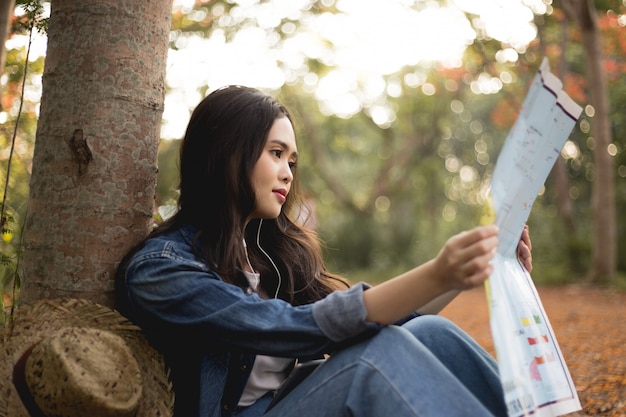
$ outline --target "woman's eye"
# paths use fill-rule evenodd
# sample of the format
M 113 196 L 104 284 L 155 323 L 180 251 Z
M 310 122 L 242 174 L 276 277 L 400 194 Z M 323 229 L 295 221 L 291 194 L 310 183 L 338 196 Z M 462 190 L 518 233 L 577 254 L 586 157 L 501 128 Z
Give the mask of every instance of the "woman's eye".
M 284 152 L 284 150 L 280 149 L 274 149 L 269 151 L 272 155 L 278 159 L 282 159 L 281 158 Z M 291 170 L 295 170 L 296 166 L 297 168 L 297 163 L 294 159 L 293 161 L 289 161 L 288 164 Z

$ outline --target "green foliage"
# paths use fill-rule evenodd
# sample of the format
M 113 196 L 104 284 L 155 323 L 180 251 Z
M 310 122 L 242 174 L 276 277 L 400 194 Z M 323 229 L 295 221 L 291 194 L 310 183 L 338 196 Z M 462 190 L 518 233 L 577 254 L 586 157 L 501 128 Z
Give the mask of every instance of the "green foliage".
M 619 271 L 615 279 L 615 286 L 618 290 L 622 291 L 626 291 L 626 273 L 619 273 Z
M 21 230 L 17 230 L 19 224 L 10 209 L 6 209 L 1 220 L 0 245 L 0 327 L 2 327 L 6 319 L 6 304 L 10 306 L 15 305 L 17 295 L 21 286 L 20 262 L 21 256 L 21 245 L 16 243 L 21 235 Z
M 438 90 L 435 96 L 424 95 L 420 89 L 407 89 L 403 95 L 390 101 L 390 106 L 396 109 L 396 122 L 384 130 L 376 126 L 364 111 L 349 119 L 320 115 L 314 104 L 296 91 L 283 91 L 281 97 L 291 109 L 295 109 L 302 159 L 300 172 L 309 193 L 318 197 L 316 207 L 319 218 L 319 232 L 327 246 L 326 255 L 332 268 L 352 276 L 354 271 L 370 271 L 370 276 L 389 277 L 389 271 L 406 269 L 435 255 L 448 236 L 476 224 L 474 207 L 481 203 L 475 196 L 495 156 L 501 144 L 503 133 L 486 130 L 483 120 L 488 119 L 492 104 L 469 97 L 467 92 L 451 86 L 450 79 L 434 70 L 429 70 L 428 81 Z M 476 176 L 465 182 L 460 180 L 459 173 L 463 166 Z M 476 141 L 484 143 L 484 149 L 476 150 Z M 446 161 L 451 159 L 457 162 L 446 169 Z M 461 100 L 471 98 L 464 109 Z M 317 155 L 314 147 L 321 148 L 323 155 Z M 453 111 L 450 101 L 456 101 Z
M 25 13 L 20 19 L 15 19 L 12 30 L 13 33 L 23 33 L 30 34 L 34 30 L 43 33 L 47 33 L 48 18 L 44 17 L 45 13 L 44 6 L 45 3 L 50 3 L 40 0 L 19 0 L 15 3 L 21 6 Z
M 158 167 L 156 197 L 156 202 L 157 206 L 161 206 L 173 204 L 177 201 L 178 193 L 177 193 L 179 178 L 178 164 L 180 141 L 161 140 L 159 148 L 158 159 Z
M 36 123 L 35 106 L 29 106 L 25 96 L 29 73 L 33 71 L 41 73 L 43 68 L 43 58 L 37 59 L 29 72 L 29 58 L 32 35 L 35 30 L 45 32 L 48 20 L 43 17 L 44 10 L 43 2 L 34 0 L 18 1 L 25 11 L 24 15 L 15 20 L 12 33 L 27 33 L 29 40 L 26 50 L 13 50 L 7 52 L 5 72 L 9 75 L 2 102 L 11 104 L 10 109 L 3 109 L 12 117 L 12 130 L 7 122 L 0 125 L 0 143 L 8 150 L 6 168 L 1 174 L 3 186 L 0 221 L 2 241 L 0 248 L 0 326 L 5 323 L 7 302 L 12 306 L 15 305 L 21 284 L 20 262 L 22 257 L 21 229 L 19 219 L 25 215 L 27 196 L 28 171 L 31 157 Z M 16 146 L 19 139 L 24 139 L 24 146 Z
M 436 66 L 408 66 L 397 73 L 385 76 L 386 86 L 401 86 L 402 94 L 384 97 L 380 102 L 367 104 L 349 119 L 325 115 L 301 79 L 291 81 L 279 91 L 279 98 L 295 113 L 300 154 L 299 174 L 315 204 L 319 233 L 326 245 L 326 254 L 331 267 L 353 279 L 381 280 L 434 256 L 450 235 L 477 224 L 483 193 L 503 142 L 516 117 L 531 81 L 543 56 L 548 56 L 554 65 L 552 70 L 565 81 L 565 88 L 579 104 L 585 105 L 588 93 L 584 92 L 585 54 L 574 25 L 563 25 L 563 12 L 554 4 L 550 15 L 535 16 L 540 36 L 524 50 L 517 49 L 517 60 L 507 61 L 498 58 L 502 51 L 513 47 L 490 38 L 477 26 L 478 39 L 466 49 L 461 68 L 449 70 Z M 594 146 L 588 127 L 594 117 L 585 114 L 569 139 L 578 152 L 568 156 L 569 195 L 574 221 L 573 225 L 559 213 L 555 182 L 549 177 L 544 193 L 537 199 L 529 221 L 534 248 L 537 282 L 568 282 L 582 277 L 590 262 L 592 227 L 590 202 L 592 189 Z M 192 33 L 207 36 L 219 28 L 228 40 L 238 29 L 261 24 L 257 16 L 247 16 L 232 2 L 197 1 L 196 13 L 176 16 L 174 41 Z M 626 143 L 626 71 L 620 71 L 611 84 L 611 104 L 616 148 L 617 213 L 625 213 Z M 280 23 L 264 30 L 276 37 L 276 48 L 301 28 L 301 22 L 281 15 Z M 496 94 L 476 94 L 475 86 L 481 79 L 503 80 L 502 89 Z M 375 103 L 393 112 L 394 118 L 388 125 L 376 126 L 371 110 Z M 624 14 L 624 5 L 615 0 L 595 2 L 603 19 L 611 16 L 606 10 Z M 320 78 L 333 68 L 321 59 L 307 58 L 306 68 Z M 333 2 L 311 2 L 311 8 L 301 10 L 301 17 L 322 12 L 335 12 Z M 626 239 L 619 239 L 619 269 L 626 270 Z M 617 46 L 624 31 L 603 23 L 608 37 L 613 36 Z M 626 51 L 614 46 L 606 51 L 621 63 Z M 618 216 L 618 236 L 626 235 L 624 216 Z M 406 77 L 421 80 L 410 87 Z M 425 85 L 435 92 L 426 94 Z

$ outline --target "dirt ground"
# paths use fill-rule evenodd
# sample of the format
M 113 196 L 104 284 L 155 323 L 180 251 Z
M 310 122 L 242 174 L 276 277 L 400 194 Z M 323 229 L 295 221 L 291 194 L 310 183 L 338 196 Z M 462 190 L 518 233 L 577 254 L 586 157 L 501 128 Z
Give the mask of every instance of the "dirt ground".
M 583 410 L 568 416 L 599 416 L 606 417 L 626 416 L 626 292 L 576 285 L 562 287 L 538 287 L 538 292 L 562 353 L 578 392 Z M 453 320 L 473 337 L 492 354 L 494 353 L 488 319 L 488 311 L 484 288 L 478 288 L 462 294 L 441 313 Z

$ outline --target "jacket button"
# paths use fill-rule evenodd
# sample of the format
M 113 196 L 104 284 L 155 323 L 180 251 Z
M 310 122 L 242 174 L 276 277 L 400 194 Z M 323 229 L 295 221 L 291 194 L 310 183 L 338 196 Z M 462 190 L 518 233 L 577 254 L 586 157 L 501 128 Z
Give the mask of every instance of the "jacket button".
M 246 372 L 248 368 L 248 366 L 244 364 L 244 365 L 241 366 L 240 371 L 242 372 Z

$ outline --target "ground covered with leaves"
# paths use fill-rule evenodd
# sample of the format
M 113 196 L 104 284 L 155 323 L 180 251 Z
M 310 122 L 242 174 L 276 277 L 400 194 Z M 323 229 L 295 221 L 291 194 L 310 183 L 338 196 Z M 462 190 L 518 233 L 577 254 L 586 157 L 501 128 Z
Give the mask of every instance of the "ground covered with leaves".
M 538 287 L 539 295 L 578 392 L 583 410 L 568 416 L 596 416 L 609 417 L 626 416 L 626 292 L 603 288 L 591 287 L 580 285 L 572 285 L 563 287 Z M 471 335 L 491 353 L 495 355 L 488 320 L 489 315 L 484 288 L 478 288 L 463 293 L 441 313 L 451 319 Z

